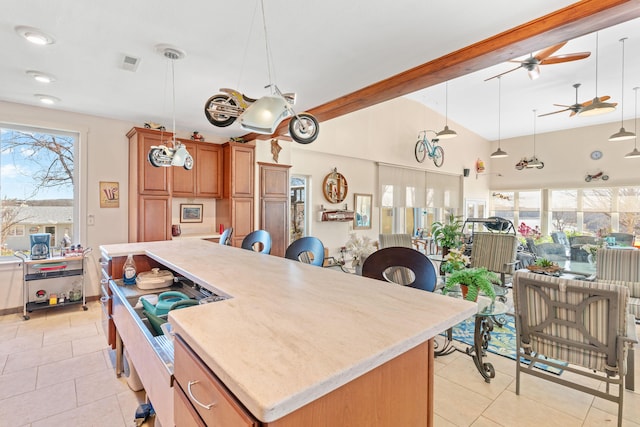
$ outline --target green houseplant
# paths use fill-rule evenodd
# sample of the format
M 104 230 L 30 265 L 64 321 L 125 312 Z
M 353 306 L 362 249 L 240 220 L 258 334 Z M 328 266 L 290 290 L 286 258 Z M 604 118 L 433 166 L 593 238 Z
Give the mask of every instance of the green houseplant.
M 448 222 L 434 222 L 431 229 L 433 238 L 439 246 L 450 249 L 451 248 L 459 248 L 462 244 L 462 223 L 459 216 L 458 218 L 452 214 L 448 218 Z M 442 255 L 446 255 L 445 250 Z
M 458 285 L 459 285 L 465 300 L 476 301 L 480 291 L 487 296 L 494 300 L 496 296 L 493 284 L 500 284 L 500 280 L 497 274 L 481 267 L 457 270 L 449 275 L 445 283 L 443 290 L 443 295 Z

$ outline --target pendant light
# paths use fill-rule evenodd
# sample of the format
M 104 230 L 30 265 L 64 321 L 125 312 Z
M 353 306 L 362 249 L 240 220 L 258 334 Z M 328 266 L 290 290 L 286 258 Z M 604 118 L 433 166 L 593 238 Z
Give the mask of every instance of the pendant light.
M 639 87 L 634 87 L 635 97 L 635 101 L 634 130 L 636 134 L 635 137 L 634 143 L 634 147 L 633 151 L 625 155 L 625 158 L 629 159 L 632 158 L 640 158 L 640 152 L 637 148 L 637 109 L 638 105 L 637 98 L 637 94 Z
M 590 116 L 602 114 L 607 113 L 614 111 L 617 104 L 604 102 L 597 96 L 598 72 L 598 33 L 596 33 L 596 53 L 595 57 L 596 61 L 596 77 L 595 81 L 596 91 L 596 97 L 593 99 L 591 104 L 585 107 L 579 112 L 577 114 L 581 116 Z
M 489 156 L 492 158 L 503 158 L 509 156 L 506 152 L 501 149 L 500 127 L 500 120 L 501 102 L 500 104 L 501 98 L 501 76 L 497 76 L 498 84 L 498 149 Z
M 449 139 L 457 137 L 457 133 L 453 130 L 448 127 L 448 80 L 445 84 L 445 125 L 444 129 L 435 135 L 440 139 Z
M 620 101 L 621 109 L 621 126 L 620 130 L 609 137 L 609 141 L 621 141 L 631 139 L 635 137 L 635 133 L 631 132 L 625 130 L 624 125 L 624 65 L 625 61 L 624 52 L 624 42 L 627 38 L 626 37 L 619 40 L 622 44 L 622 86 L 621 103 Z
M 541 169 L 545 165 L 537 159 L 536 152 L 536 109 L 532 109 L 533 115 L 533 155 L 530 161 L 527 162 L 526 168 L 536 168 Z

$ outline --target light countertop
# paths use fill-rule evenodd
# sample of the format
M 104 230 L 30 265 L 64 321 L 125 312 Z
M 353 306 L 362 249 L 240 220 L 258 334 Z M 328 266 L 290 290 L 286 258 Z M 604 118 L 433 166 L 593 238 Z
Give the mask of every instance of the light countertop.
M 264 422 L 277 420 L 433 337 L 474 314 L 478 307 L 473 303 L 285 259 L 200 240 L 187 240 L 101 246 L 102 252 L 112 256 L 143 253 L 200 284 L 232 297 L 228 300 L 172 311 L 169 320 L 174 328 L 253 415 Z

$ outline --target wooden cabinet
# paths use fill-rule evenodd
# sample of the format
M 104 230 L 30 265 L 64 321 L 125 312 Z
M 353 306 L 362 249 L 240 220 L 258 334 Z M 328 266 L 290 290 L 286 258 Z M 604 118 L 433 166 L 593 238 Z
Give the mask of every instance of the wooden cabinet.
M 290 165 L 284 165 L 265 163 L 259 163 L 260 179 L 260 228 L 266 230 L 270 233 L 272 240 L 271 254 L 283 257 L 287 248 L 289 239 L 288 226 L 289 204 L 289 171 Z
M 242 143 L 228 142 L 223 145 L 223 198 L 217 201 L 216 208 L 217 222 L 225 227 L 233 227 L 233 233 L 230 245 L 240 247 L 244 237 L 254 230 L 254 170 L 255 166 L 254 157 L 255 146 L 250 143 Z
M 207 144 L 201 143 L 197 145 L 195 166 L 196 172 L 196 197 L 203 197 L 218 198 L 222 197 L 223 187 L 223 165 L 222 146 L 215 144 Z
M 176 426 L 196 426 L 257 427 L 259 423 L 226 388 L 202 361 L 178 335 L 174 342 L 175 355 L 174 360 L 175 371 L 174 396 L 175 420 Z
M 223 175 L 223 170 L 222 147 L 218 144 L 194 142 L 189 140 L 185 140 L 179 139 L 185 146 L 194 159 L 194 166 L 190 171 L 183 168 L 174 168 L 173 173 L 173 181 L 172 196 L 177 197 L 185 197 L 218 198 L 222 197 Z
M 164 167 L 153 167 L 148 160 L 148 153 L 152 145 L 168 144 L 172 137 L 171 133 L 136 127 L 128 131 L 129 148 L 129 242 L 136 242 L 162 240 L 167 240 L 171 238 L 170 230 L 171 220 L 171 198 L 172 168 Z

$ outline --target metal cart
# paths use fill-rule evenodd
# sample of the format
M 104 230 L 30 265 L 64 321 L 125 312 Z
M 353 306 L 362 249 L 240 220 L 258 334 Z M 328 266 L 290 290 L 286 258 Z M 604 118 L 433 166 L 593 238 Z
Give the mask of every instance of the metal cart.
M 85 286 L 84 277 L 86 270 L 86 257 L 91 252 L 91 248 L 87 248 L 79 252 L 50 258 L 33 260 L 26 253 L 18 251 L 14 254 L 22 260 L 23 272 L 23 319 L 29 320 L 29 313 L 38 310 L 81 304 L 84 311 L 88 309 L 86 305 Z M 80 295 L 77 295 L 77 290 L 72 289 L 64 299 L 59 299 L 57 294 L 50 294 L 44 290 L 45 286 L 35 292 L 31 290 L 33 282 L 63 277 L 78 277 L 80 281 Z

